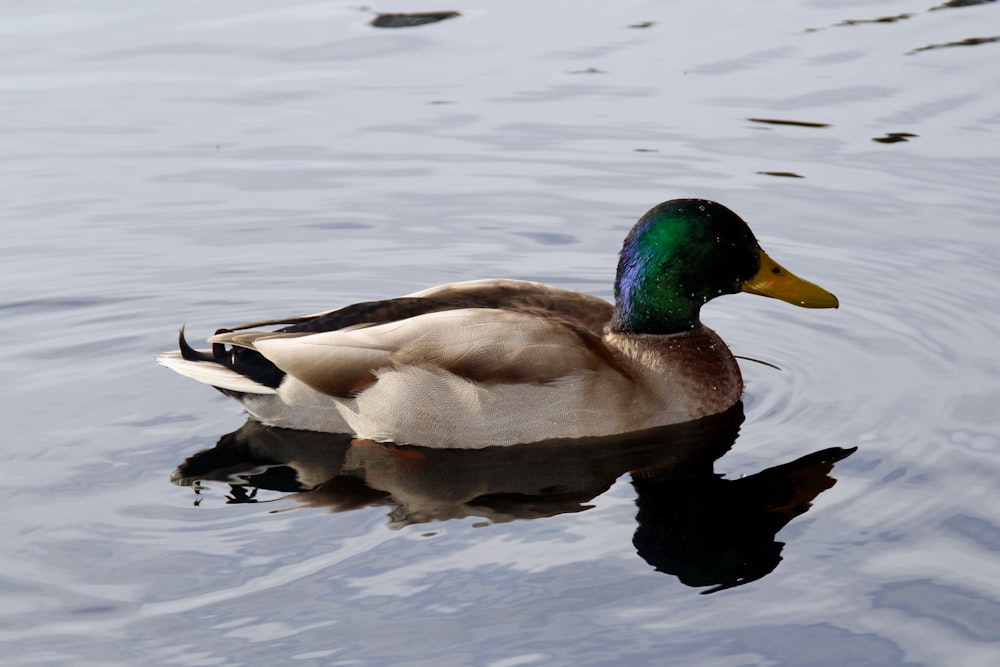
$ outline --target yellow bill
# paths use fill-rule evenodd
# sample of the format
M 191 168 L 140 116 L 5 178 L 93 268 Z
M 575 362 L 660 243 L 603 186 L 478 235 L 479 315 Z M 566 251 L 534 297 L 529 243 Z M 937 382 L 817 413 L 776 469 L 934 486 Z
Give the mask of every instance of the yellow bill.
M 815 284 L 799 278 L 770 258 L 764 251 L 760 249 L 761 265 L 756 275 L 742 284 L 742 291 L 755 294 L 779 299 L 798 306 L 809 308 L 837 308 L 839 304 L 837 297 Z

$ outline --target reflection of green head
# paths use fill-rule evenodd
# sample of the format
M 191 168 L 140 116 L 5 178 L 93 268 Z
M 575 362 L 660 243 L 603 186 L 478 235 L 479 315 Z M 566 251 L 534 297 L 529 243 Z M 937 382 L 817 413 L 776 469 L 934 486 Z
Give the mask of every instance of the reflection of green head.
M 646 213 L 635 225 L 625 240 L 620 256 L 615 287 L 615 311 L 612 321 L 613 330 L 634 333 L 665 334 L 676 333 L 700 327 L 699 312 L 702 305 L 716 296 L 739 292 L 742 284 L 756 275 L 761 263 L 759 245 L 745 222 L 729 209 L 712 201 L 696 199 L 678 199 L 659 204 Z

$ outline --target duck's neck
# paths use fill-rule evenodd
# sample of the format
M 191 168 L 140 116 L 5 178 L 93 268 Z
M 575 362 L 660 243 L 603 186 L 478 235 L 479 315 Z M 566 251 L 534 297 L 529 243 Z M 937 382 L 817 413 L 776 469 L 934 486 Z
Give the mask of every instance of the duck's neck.
M 699 316 L 701 304 L 692 302 L 690 294 L 683 299 L 672 290 L 657 284 L 658 280 L 642 275 L 630 276 L 624 281 L 620 280 L 616 289 L 615 308 L 611 322 L 611 329 L 618 332 L 665 335 L 689 331 L 702 327 Z
M 615 309 L 611 323 L 612 330 L 620 332 L 665 335 L 693 330 L 701 326 L 699 315 L 701 306 L 711 297 L 704 294 L 704 286 L 691 268 L 699 263 L 698 248 L 684 242 L 693 235 L 686 220 L 675 221 L 672 225 L 664 225 L 655 216 L 648 214 L 636 226 L 626 239 L 620 256 L 615 287 Z

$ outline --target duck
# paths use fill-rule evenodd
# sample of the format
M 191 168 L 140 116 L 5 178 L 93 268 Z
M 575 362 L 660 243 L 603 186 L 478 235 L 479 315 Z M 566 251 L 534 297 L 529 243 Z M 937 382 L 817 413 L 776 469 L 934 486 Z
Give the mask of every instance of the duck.
M 689 422 L 725 412 L 742 399 L 743 381 L 737 361 L 723 339 L 699 320 L 702 306 L 713 298 L 741 292 L 774 298 L 805 308 L 838 308 L 835 295 L 785 269 L 765 253 L 745 221 L 720 203 L 703 199 L 675 199 L 653 206 L 630 229 L 619 252 L 613 303 L 592 295 L 537 282 L 499 278 L 445 284 L 395 298 L 362 302 L 307 316 L 261 321 L 218 329 L 207 341 L 211 349 L 193 349 L 181 327 L 177 350 L 158 355 L 158 363 L 236 399 L 251 417 L 267 426 L 352 435 L 373 442 L 446 448 L 476 448 L 611 436 Z

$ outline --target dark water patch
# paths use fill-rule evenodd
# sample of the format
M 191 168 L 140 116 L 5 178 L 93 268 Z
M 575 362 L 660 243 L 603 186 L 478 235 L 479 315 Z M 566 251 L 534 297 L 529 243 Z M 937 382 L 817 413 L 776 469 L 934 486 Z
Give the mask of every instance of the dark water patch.
M 944 521 L 943 525 L 979 545 L 994 552 L 1000 552 L 1000 526 L 990 523 L 983 519 L 966 515 L 955 515 Z
M 813 128 L 820 128 L 831 127 L 828 123 L 782 119 L 748 118 L 747 120 L 751 122 L 764 124 L 786 126 L 806 127 Z
M 859 25 L 878 24 L 889 24 L 911 19 L 916 14 L 908 13 L 903 13 L 898 15 L 880 17 L 872 19 L 846 19 L 832 25 L 829 27 L 842 27 Z M 824 30 L 826 28 L 807 28 L 805 32 L 810 33 Z
M 833 27 L 847 26 L 869 24 L 886 24 L 906 20 L 912 18 L 915 14 L 905 13 L 899 15 L 882 17 L 871 19 L 849 19 L 833 25 Z
M 643 21 L 638 23 L 628 25 L 627 28 L 638 29 L 643 29 L 651 27 L 656 23 L 652 21 Z
M 101 51 L 96 51 L 80 56 L 81 61 L 119 61 L 134 58 L 143 58 L 153 56 L 185 56 L 194 55 L 206 57 L 217 56 L 236 56 L 253 57 L 255 52 L 259 57 L 264 55 L 263 50 L 252 50 L 247 48 L 230 45 L 211 44 L 192 41 L 178 41 L 174 42 L 162 42 L 155 44 Z
M 929 11 L 933 11 L 946 9 L 961 8 L 976 6 L 994 2 L 996 0 L 949 0 L 949 1 L 937 6 L 931 7 Z
M 769 63 L 786 62 L 797 57 L 793 51 L 785 46 L 764 48 L 737 58 L 728 58 L 724 57 L 718 60 L 695 66 L 685 70 L 685 75 L 689 72 L 730 76 L 739 71 L 766 68 Z
M 241 92 L 223 97 L 219 97 L 214 100 L 220 103 L 240 106 L 275 107 L 283 106 L 296 101 L 308 101 L 322 96 L 322 92 L 314 91 L 292 90 L 283 90 L 279 96 L 272 91 L 262 92 Z M 218 151 L 223 148 L 222 144 L 215 144 L 214 148 Z
M 578 238 L 572 235 L 567 234 L 543 232 L 524 232 L 516 234 L 534 241 L 543 245 L 556 246 L 574 244 L 580 242 Z
M 343 186 L 336 171 L 310 168 L 269 169 L 263 168 L 219 168 L 215 169 L 203 169 L 159 175 L 152 180 L 164 183 L 210 183 L 248 192 L 302 190 L 326 190 Z M 417 170 L 401 170 L 409 173 L 404 175 L 417 176 Z
M 5 303 L 0 303 L 0 312 L 10 315 L 16 314 L 21 315 L 26 314 L 49 313 L 115 305 L 140 300 L 138 297 L 107 298 L 103 297 L 83 297 L 69 298 L 51 297 Z
M 160 426 L 178 424 L 183 424 L 196 421 L 200 418 L 193 414 L 164 414 L 151 417 L 145 417 L 141 418 L 129 417 L 119 420 L 115 423 L 119 425 L 145 429 Z
M 992 642 L 1000 642 L 1000 604 L 976 592 L 961 589 L 955 586 L 947 586 L 927 580 L 916 580 L 888 584 L 875 594 L 873 603 L 875 607 L 896 609 L 913 618 L 925 618 L 953 627 L 978 640 Z
M 117 350 L 128 349 L 137 349 L 144 339 L 139 336 L 111 336 L 98 340 L 94 340 L 76 344 L 63 345 L 34 352 L 35 358 L 50 360 L 64 360 L 71 361 L 83 358 L 92 359 L 108 356 L 115 356 Z
M 656 149 L 638 148 L 633 149 L 634 152 L 647 153 L 651 153 L 660 152 Z
M 713 642 L 712 655 L 731 655 L 760 656 L 761 660 L 749 660 L 743 664 L 773 664 L 817 667 L 827 665 L 850 665 L 854 667 L 916 667 L 920 664 L 906 660 L 904 652 L 896 643 L 879 634 L 855 632 L 826 622 L 795 625 L 757 625 L 718 633 L 717 637 L 702 638 L 702 644 Z
M 918 137 L 920 135 L 906 132 L 891 132 L 882 137 L 876 137 L 872 138 L 872 141 L 888 144 L 894 143 L 905 142 L 912 138 Z
M 84 607 L 68 610 L 68 614 L 83 615 L 106 614 L 117 612 L 120 608 L 112 605 L 96 605 L 92 606 Z
M 567 73 L 571 74 L 603 74 L 608 73 L 605 71 L 598 68 L 593 67 L 589 67 L 584 69 L 578 70 L 572 70 Z
M 412 27 L 434 23 L 457 17 L 461 15 L 458 11 L 442 11 L 440 12 L 400 13 L 379 14 L 370 23 L 373 27 L 384 28 L 399 28 Z
M 988 37 L 976 37 L 945 43 L 933 44 L 915 49 L 906 53 L 905 55 L 912 55 L 921 52 L 953 47 L 974 46 L 984 44 L 1000 42 L 1000 36 L 992 36 Z
M 338 230 L 340 231 L 349 230 L 371 229 L 374 225 L 356 222 L 322 222 L 312 224 L 306 226 L 324 230 Z
M 906 472 L 904 468 L 896 468 L 883 476 L 878 482 L 878 484 L 889 484 L 905 476 Z
M 805 178 L 804 176 L 797 174 L 793 172 L 783 171 L 759 171 L 755 173 L 762 175 L 766 175 L 778 177 L 793 178 Z
M 95 198 L 73 197 L 33 202 L 29 204 L 11 207 L 9 211 L 20 217 L 35 217 L 48 216 L 56 214 L 64 214 L 75 210 L 86 212 L 102 206 L 107 206 L 107 200 Z
M 136 47 L 95 52 L 80 56 L 80 60 L 117 62 L 122 60 L 147 58 L 153 56 L 161 56 L 185 58 L 199 56 L 207 60 L 219 58 L 239 58 L 280 62 L 333 62 L 343 60 L 354 60 L 365 57 L 392 54 L 396 48 L 392 44 L 355 39 L 289 48 L 270 46 L 261 43 L 245 46 L 234 44 L 208 44 L 192 41 L 166 42 Z M 204 97 L 186 99 L 203 101 Z

